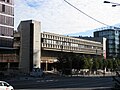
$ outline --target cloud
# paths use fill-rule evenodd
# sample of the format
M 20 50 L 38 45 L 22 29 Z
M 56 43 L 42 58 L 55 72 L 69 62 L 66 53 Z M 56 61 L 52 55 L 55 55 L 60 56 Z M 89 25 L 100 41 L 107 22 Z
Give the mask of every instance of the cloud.
M 16 29 L 21 20 L 27 20 L 31 19 L 36 20 L 41 22 L 42 31 L 51 32 L 61 34 L 66 34 L 73 33 L 82 32 L 93 29 L 95 28 L 105 26 L 89 18 L 72 7 L 66 3 L 65 4 L 64 0 L 15 0 L 15 27 Z M 110 25 L 116 24 L 120 22 L 120 21 L 118 18 L 120 14 L 119 9 L 120 8 L 113 8 L 109 5 L 104 4 L 103 1 L 103 0 L 66 0 L 68 1 L 84 12 L 100 21 Z
M 30 7 L 36 8 L 37 7 L 41 6 L 46 0 L 25 0 L 26 4 Z

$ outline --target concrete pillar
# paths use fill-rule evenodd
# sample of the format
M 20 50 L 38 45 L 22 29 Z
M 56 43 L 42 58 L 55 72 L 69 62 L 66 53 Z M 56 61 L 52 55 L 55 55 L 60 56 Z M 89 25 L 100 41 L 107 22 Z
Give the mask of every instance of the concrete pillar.
M 48 69 L 48 61 L 46 61 L 46 72 Z
M 41 64 L 40 66 L 41 62 L 41 23 L 37 21 L 33 20 L 28 20 L 26 21 L 21 21 L 21 22 L 18 27 L 18 31 L 20 32 L 20 43 L 21 41 L 20 48 L 20 62 L 19 66 L 23 72 L 28 73 L 31 71 L 32 71 L 33 68 L 41 68 Z

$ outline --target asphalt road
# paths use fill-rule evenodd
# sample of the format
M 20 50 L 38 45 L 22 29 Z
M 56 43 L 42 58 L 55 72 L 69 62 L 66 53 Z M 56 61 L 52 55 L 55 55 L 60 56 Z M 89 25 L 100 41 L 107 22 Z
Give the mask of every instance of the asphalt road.
M 57 78 L 50 78 L 40 79 L 36 78 L 28 80 L 23 80 L 7 81 L 16 89 L 59 89 L 64 88 L 61 90 L 69 88 L 69 90 L 73 88 L 78 88 L 80 89 L 81 87 L 81 90 L 84 89 L 101 89 L 103 90 L 103 88 L 108 88 L 113 87 L 113 82 L 111 77 L 64 77 L 60 78 L 61 77 Z

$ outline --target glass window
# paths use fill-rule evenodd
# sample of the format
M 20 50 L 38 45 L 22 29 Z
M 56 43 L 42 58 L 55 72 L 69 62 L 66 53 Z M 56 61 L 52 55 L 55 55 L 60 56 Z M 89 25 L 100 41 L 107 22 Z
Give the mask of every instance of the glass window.
M 2 83 L 0 81 L 0 86 L 2 86 Z
M 5 5 L 2 5 L 2 12 L 5 12 Z
M 2 83 L 5 85 L 3 86 L 8 86 L 10 85 L 6 83 Z

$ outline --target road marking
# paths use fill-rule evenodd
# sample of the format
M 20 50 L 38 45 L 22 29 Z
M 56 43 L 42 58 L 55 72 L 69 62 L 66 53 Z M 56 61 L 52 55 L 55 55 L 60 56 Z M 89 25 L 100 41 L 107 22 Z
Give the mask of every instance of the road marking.
M 59 80 L 55 80 L 51 79 L 52 80 L 41 80 L 35 81 L 39 83 L 40 82 L 50 82 L 57 81 Z

